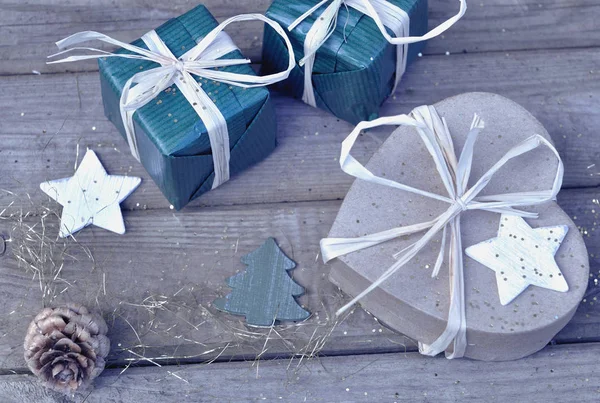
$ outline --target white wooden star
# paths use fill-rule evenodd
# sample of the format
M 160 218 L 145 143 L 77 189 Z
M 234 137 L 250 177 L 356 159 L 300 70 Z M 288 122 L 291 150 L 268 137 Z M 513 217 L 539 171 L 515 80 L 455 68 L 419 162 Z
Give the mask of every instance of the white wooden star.
M 467 248 L 465 252 L 468 256 L 495 271 L 501 305 L 507 305 L 530 285 L 537 286 L 565 293 L 569 288 L 567 283 L 555 261 L 554 257 L 568 231 L 568 226 L 564 225 L 532 229 L 523 218 L 516 216 L 502 215 L 499 228 L 498 237 L 485 241 Z
M 92 224 L 119 234 L 125 234 L 125 227 L 120 207 L 120 203 L 125 199 L 141 184 L 141 178 L 133 177 L 108 175 L 95 153 L 88 149 L 74 176 L 66 178 L 44 182 L 40 184 L 40 189 L 63 206 L 60 230 L 60 237 L 66 237 Z

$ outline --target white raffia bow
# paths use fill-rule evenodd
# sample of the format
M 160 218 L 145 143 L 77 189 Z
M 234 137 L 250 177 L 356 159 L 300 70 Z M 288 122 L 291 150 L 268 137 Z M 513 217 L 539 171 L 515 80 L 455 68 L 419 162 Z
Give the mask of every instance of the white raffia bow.
M 149 50 L 116 40 L 106 35 L 91 31 L 79 32 L 56 43 L 60 50 L 86 41 L 97 40 L 124 48 L 134 54 L 116 54 L 92 48 L 76 47 L 62 51 L 48 57 L 55 57 L 76 50 L 85 50 L 97 53 L 92 55 L 71 56 L 60 60 L 49 62 L 51 64 L 109 57 L 116 57 L 151 61 L 161 66 L 134 75 L 125 83 L 120 101 L 120 109 L 132 155 L 139 161 L 140 155 L 138 150 L 133 121 L 133 113 L 154 99 L 164 90 L 175 84 L 190 103 L 206 127 L 210 142 L 215 172 L 212 189 L 229 180 L 229 162 L 230 158 L 229 135 L 225 119 L 211 98 L 193 76 L 197 76 L 226 84 L 247 88 L 266 86 L 286 79 L 295 66 L 295 59 L 292 46 L 284 30 L 274 21 L 260 14 L 246 14 L 230 18 L 222 23 L 209 33 L 193 48 L 179 58 L 175 57 L 155 31 L 150 31 L 141 38 Z M 219 59 L 227 54 L 238 49 L 231 39 L 223 30 L 234 21 L 261 20 L 268 24 L 284 39 L 289 51 L 289 65 L 285 71 L 262 77 L 216 70 L 216 68 L 252 63 L 247 59 Z
M 316 99 L 312 79 L 312 73 L 317 52 L 334 32 L 336 28 L 339 11 L 342 6 L 351 7 L 372 18 L 386 40 L 391 44 L 398 45 L 397 50 L 396 75 L 393 91 L 395 91 L 406 69 L 409 44 L 431 39 L 443 33 L 463 17 L 467 8 L 466 0 L 460 0 L 460 8 L 457 14 L 424 35 L 419 37 L 410 37 L 410 18 L 404 10 L 386 0 L 322 0 L 293 22 L 288 28 L 290 32 L 321 7 L 328 3 L 331 3 L 319 16 L 307 34 L 304 44 L 304 56 L 299 62 L 300 66 L 305 66 L 303 101 L 311 106 L 316 107 Z M 395 37 L 390 36 L 386 28 L 388 28 L 394 33 Z
M 426 197 L 447 202 L 450 206 L 444 213 L 431 221 L 393 229 L 357 238 L 327 238 L 321 240 L 321 251 L 325 262 L 340 256 L 376 245 L 393 239 L 428 230 L 419 240 L 394 256 L 398 260 L 366 289 L 338 311 L 338 316 L 380 285 L 407 263 L 442 230 L 442 237 L 440 251 L 432 275 L 437 276 L 443 262 L 446 245 L 446 232 L 450 230 L 449 265 L 450 289 L 450 303 L 447 326 L 441 336 L 430 345 L 418 344 L 421 354 L 433 356 L 446 350 L 446 358 L 457 358 L 463 356 L 467 347 L 463 263 L 460 224 L 461 213 L 470 210 L 483 210 L 496 213 L 536 218 L 537 214 L 516 209 L 515 207 L 537 205 L 555 199 L 561 187 L 564 170 L 562 160 L 553 145 L 540 135 L 533 135 L 511 149 L 469 189 L 467 189 L 472 165 L 475 142 L 484 124 L 476 114 L 459 159 L 456 156 L 452 140 L 445 120 L 441 119 L 433 106 L 421 106 L 412 111 L 411 116 L 403 115 L 382 118 L 369 122 L 361 122 L 343 142 L 340 160 L 341 170 L 355 177 L 369 182 L 402 190 Z M 376 176 L 354 158 L 350 152 L 359 134 L 364 130 L 383 125 L 401 125 L 415 127 L 434 161 L 438 172 L 448 193 L 447 197 L 415 188 L 387 179 Z M 488 184 L 496 172 L 512 159 L 532 150 L 542 145 L 548 147 L 558 159 L 558 166 L 552 190 L 513 193 L 485 196 L 477 196 Z M 451 344 L 451 351 L 447 351 Z

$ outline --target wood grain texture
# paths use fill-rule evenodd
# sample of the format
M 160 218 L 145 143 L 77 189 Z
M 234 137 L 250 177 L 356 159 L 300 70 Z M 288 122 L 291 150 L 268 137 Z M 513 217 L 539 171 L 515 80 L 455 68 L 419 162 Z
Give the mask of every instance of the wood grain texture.
M 95 382 L 96 389 L 90 393 L 77 395 L 72 400 L 45 390 L 29 374 L 8 375 L 0 378 L 0 398 L 6 403 L 34 401 L 41 403 L 60 402 L 136 402 L 160 400 L 165 403 L 187 401 L 200 402 L 227 401 L 342 402 L 446 402 L 451 401 L 528 402 L 535 403 L 576 401 L 587 402 L 597 401 L 600 395 L 599 369 L 596 358 L 600 355 L 600 344 L 549 347 L 534 355 L 519 361 L 488 363 L 466 360 L 446 360 L 440 357 L 433 359 L 421 356 L 416 353 L 369 355 L 321 358 L 297 366 L 297 361 L 278 360 L 253 364 L 249 362 L 224 363 L 178 367 L 131 368 L 122 374 L 118 369 L 106 370 Z
M 117 2 L 112 0 L 76 0 L 68 2 L 52 0 L 36 0 L 23 3 L 13 0 L 0 3 L 0 74 L 31 74 L 32 70 L 43 72 L 88 71 L 97 69 L 95 62 L 48 66 L 44 64 L 45 56 L 56 52 L 54 42 L 76 32 L 87 30 L 94 30 L 113 36 L 120 40 L 132 41 L 170 18 L 176 17 L 200 3 L 199 1 L 175 0 L 160 4 L 150 0 L 126 0 Z M 425 54 L 443 54 L 447 51 L 455 53 L 591 47 L 600 45 L 600 36 L 591 34 L 600 30 L 600 22 L 596 16 L 600 13 L 600 4 L 594 0 L 526 0 L 514 1 L 493 0 L 489 1 L 470 1 L 466 16 L 443 36 L 429 41 Z M 242 13 L 264 13 L 270 4 L 270 0 L 203 0 L 203 4 L 220 20 Z M 262 24 L 250 23 L 232 26 L 228 31 L 246 55 L 256 62 L 260 61 L 262 38 Z M 430 27 L 434 27 L 456 13 L 458 9 L 458 0 L 431 0 L 429 4 Z
M 14 208 L 1 214 L 0 235 L 9 240 L 7 253 L 0 256 L 0 375 L 0 401 L 72 401 L 44 390 L 25 373 L 21 342 L 29 320 L 42 304 L 44 286 L 61 301 L 79 301 L 100 309 L 109 323 L 114 347 L 109 361 L 116 366 L 139 362 L 150 367 L 108 370 L 87 401 L 160 401 L 280 400 L 416 401 L 481 400 L 482 396 L 494 401 L 591 401 L 599 400 L 597 361 L 600 351 L 600 342 L 600 229 L 600 143 L 599 139 L 600 57 L 600 3 L 596 0 L 471 0 L 466 17 L 443 36 L 429 42 L 425 55 L 410 68 L 395 98 L 383 106 L 382 115 L 398 114 L 467 91 L 490 91 L 509 97 L 533 113 L 549 131 L 566 163 L 565 186 L 572 187 L 560 193 L 559 202 L 581 229 L 590 253 L 591 273 L 588 290 L 576 315 L 554 342 L 579 344 L 552 346 L 525 360 L 491 364 L 420 357 L 412 340 L 390 331 L 360 308 L 334 329 L 322 354 L 351 356 L 313 360 L 297 373 L 287 370 L 288 360 L 256 363 L 241 362 L 156 368 L 140 355 L 162 364 L 204 362 L 211 359 L 284 357 L 304 346 L 313 348 L 316 335 L 328 333 L 327 317 L 346 300 L 326 279 L 329 268 L 318 260 L 318 240 L 326 234 L 353 179 L 340 171 L 337 159 L 341 140 L 350 132 L 351 126 L 315 109 L 277 95 L 280 146 L 270 158 L 176 213 L 130 154 L 127 145 L 103 115 L 96 63 L 47 66 L 44 58 L 55 50 L 53 42 L 77 31 L 93 29 L 129 41 L 195 6 L 199 1 L 177 0 L 160 3 L 149 0 L 6 0 L 0 2 L 0 156 L 4 162 L 0 179 L 0 212 L 12 202 Z M 15 233 L 25 236 L 29 229 L 17 226 L 16 207 L 37 213 L 50 209 L 46 231 L 57 233 L 56 205 L 37 189 L 37 183 L 73 175 L 77 146 L 95 148 L 109 173 L 144 177 L 144 183 L 124 205 L 128 232 L 123 238 L 93 227 L 82 231 L 57 260 L 66 260 L 55 280 L 56 267 L 44 281 L 14 261 Z M 303 326 L 284 328 L 264 346 L 264 335 L 249 335 L 242 322 L 206 307 L 210 301 L 229 292 L 222 280 L 244 268 L 238 258 L 257 247 L 267 236 L 276 236 L 285 252 L 299 264 L 292 274 L 309 292 L 300 299 L 314 314 Z M 203 0 L 219 20 L 244 12 L 264 12 L 270 0 Z M 235 25 L 229 31 L 246 55 L 260 62 L 261 24 Z M 354 155 L 365 162 L 391 132 L 375 131 L 364 135 Z M 430 27 L 448 18 L 459 6 L 456 0 L 430 0 Z M 25 218 L 30 225 L 40 221 L 40 215 Z M 404 352 L 408 354 L 375 355 L 384 352 Z
M 0 307 L 0 328 L 5 336 L 0 339 L 0 369 L 22 368 L 22 335 L 33 314 L 39 310 L 43 302 L 77 301 L 104 313 L 113 347 L 109 360 L 112 364 L 125 365 L 139 354 L 157 361 L 203 362 L 221 354 L 222 360 L 234 356 L 254 357 L 267 348 L 266 357 L 294 354 L 329 332 L 333 313 L 342 304 L 343 296 L 327 279 L 329 268 L 318 259 L 318 242 L 327 233 L 339 207 L 339 201 L 192 209 L 177 213 L 165 209 L 125 212 L 127 234 L 116 236 L 102 229 L 90 227 L 76 235 L 77 244 L 71 243 L 66 252 L 70 257 L 53 256 L 61 267 L 58 275 L 49 263 L 43 280 L 15 261 L 13 248 L 0 262 L 0 292 L 7 302 Z M 265 336 L 270 332 L 246 328 L 243 318 L 217 312 L 209 306 L 212 301 L 231 292 L 223 280 L 246 269 L 239 258 L 258 248 L 269 235 L 277 238 L 283 251 L 297 263 L 297 268 L 290 273 L 294 280 L 305 287 L 306 293 L 297 300 L 312 313 L 312 317 L 298 325 L 278 328 L 265 347 Z M 336 328 L 324 353 L 337 355 L 345 351 L 405 351 L 407 345 L 415 346 L 404 337 L 387 330 L 362 310 L 358 310 Z M 25 221 L 44 229 L 50 237 L 57 232 L 58 219 L 50 216 L 42 225 L 38 216 Z M 39 242 L 26 243 L 13 230 L 11 246 L 25 244 L 42 252 Z M 10 233 L 12 221 L 1 221 L 1 233 Z
M 515 53 L 508 56 L 496 53 L 486 54 L 425 57 L 411 67 L 395 98 L 388 101 L 382 110 L 381 115 L 405 113 L 420 105 L 434 103 L 450 96 L 469 91 L 485 91 L 499 93 L 521 104 L 542 122 L 553 138 L 566 166 L 565 187 L 600 186 L 600 143 L 595 140 L 600 122 L 600 110 L 595 106 L 600 98 L 600 71 L 593 70 L 600 64 L 600 52 L 591 53 L 585 50 L 562 50 Z M 94 148 L 109 172 L 143 177 L 144 183 L 123 205 L 125 209 L 144 208 L 168 208 L 169 204 L 140 165 L 130 155 L 127 144 L 104 116 L 97 73 L 0 78 L 0 133 L 3 143 L 0 153 L 5 159 L 4 174 L 0 176 L 0 188 L 30 194 L 34 201 L 45 200 L 34 183 L 72 175 L 77 146 Z M 278 147 L 273 154 L 260 164 L 235 177 L 228 183 L 191 203 L 196 206 L 342 199 L 353 180 L 339 169 L 340 143 L 352 129 L 351 125 L 300 102 L 276 95 L 275 99 L 279 123 Z M 365 162 L 392 131 L 388 129 L 378 129 L 361 138 L 355 149 L 355 156 Z M 0 205 L 7 205 L 13 198 L 3 193 L 0 197 Z
M 580 230 L 588 249 L 590 264 L 590 276 L 587 291 L 577 313 L 571 321 L 561 332 L 561 342 L 574 342 L 585 340 L 590 336 L 596 339 L 600 334 L 600 212 L 600 188 L 590 188 L 588 189 L 575 189 L 563 190 L 559 195 L 558 200 L 560 205 L 571 217 Z
M 241 318 L 215 312 L 208 303 L 231 291 L 222 280 L 245 269 L 239 258 L 255 249 L 269 236 L 277 237 L 285 253 L 298 264 L 291 276 L 308 291 L 298 301 L 314 315 L 301 325 L 279 329 L 280 335 L 271 337 L 265 357 L 286 356 L 298 351 L 329 331 L 328 318 L 347 300 L 328 280 L 330 265 L 324 265 L 318 256 L 320 239 L 327 234 L 339 210 L 340 202 L 336 201 L 187 209 L 178 213 L 167 210 L 126 211 L 127 234 L 117 236 L 92 226 L 77 235 L 78 245 L 72 245 L 67 251 L 73 258 L 66 259 L 57 280 L 47 282 L 50 295 L 57 295 L 56 302 L 76 301 L 104 312 L 113 346 L 109 359 L 111 365 L 124 365 L 142 355 L 158 362 L 203 362 L 221 354 L 220 359 L 227 360 L 234 356 L 252 358 L 264 350 L 264 337 L 238 339 L 233 335 L 246 329 Z M 17 265 L 10 252 L 0 260 L 0 293 L 6 301 L 0 308 L 0 326 L 4 335 L 0 340 L 0 371 L 23 367 L 21 339 L 32 314 L 39 310 L 43 299 L 39 279 Z M 561 192 L 559 204 L 588 231 L 584 236 L 591 258 L 592 274 L 586 298 L 572 322 L 555 338 L 555 342 L 576 341 L 600 341 L 600 307 L 593 298 L 600 294 L 597 281 L 600 275 L 600 232 L 592 222 L 598 221 L 600 191 L 596 189 L 574 190 Z M 358 309 L 335 329 L 322 352 L 325 356 L 366 352 L 401 352 L 415 349 L 415 344 L 405 337 L 388 330 L 362 310 Z M 48 234 L 57 233 L 58 218 L 48 218 L 44 224 Z M 9 233 L 11 220 L 0 221 L 0 233 Z M 94 264 L 79 246 L 87 246 L 95 260 Z M 27 220 L 34 225 L 38 219 L 34 217 Z

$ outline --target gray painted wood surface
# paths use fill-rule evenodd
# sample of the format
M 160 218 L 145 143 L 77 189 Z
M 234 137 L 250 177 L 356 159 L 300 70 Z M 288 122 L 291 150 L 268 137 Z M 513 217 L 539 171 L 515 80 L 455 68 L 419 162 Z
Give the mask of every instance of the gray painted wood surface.
M 3 1 L 0 5 L 2 20 L 0 31 L 0 73 L 21 75 L 34 69 L 43 72 L 98 70 L 94 63 L 83 64 L 44 66 L 43 59 L 49 54 L 55 52 L 53 42 L 78 31 L 95 30 L 125 40 L 134 40 L 163 22 L 193 8 L 199 1 L 187 0 L 173 0 L 161 3 L 151 0 L 127 0 L 123 1 L 105 0 L 38 0 L 33 2 Z M 598 31 L 600 23 L 596 17 L 600 11 L 600 4 L 595 0 L 487 0 L 474 0 L 469 3 L 468 13 L 463 20 L 444 35 L 431 41 L 424 53 L 442 55 L 448 50 L 452 53 L 473 52 L 501 52 L 521 50 L 579 48 L 596 47 L 600 45 L 600 36 L 592 34 Z M 204 0 L 203 2 L 220 21 L 237 13 L 265 12 L 271 0 Z M 260 62 L 262 35 L 262 24 L 234 25 L 228 30 L 245 53 L 256 62 Z M 457 13 L 458 0 L 430 0 L 430 28 Z
M 298 345 L 311 346 L 311 335 L 327 333 L 326 319 L 345 298 L 325 279 L 330 268 L 317 259 L 318 240 L 327 233 L 353 179 L 340 171 L 337 159 L 341 142 L 352 126 L 300 103 L 275 94 L 280 124 L 279 147 L 271 157 L 180 212 L 173 212 L 149 177 L 128 153 L 127 145 L 103 115 L 95 64 L 45 66 L 45 57 L 56 49 L 52 42 L 76 31 L 94 29 L 129 41 L 194 6 L 196 1 L 176 0 L 161 4 L 147 0 L 39 0 L 28 2 L 0 0 L 0 154 L 4 162 L 0 177 L 0 211 L 12 203 L 2 217 L 29 211 L 24 224 L 38 224 L 45 207 L 57 209 L 37 187 L 41 181 L 73 175 L 77 148 L 93 147 L 111 174 L 141 176 L 145 182 L 124 204 L 128 233 L 121 238 L 97 229 L 85 229 L 76 239 L 90 248 L 95 262 L 77 244 L 68 249 L 77 260 L 68 259 L 53 285 L 61 300 L 77 300 L 101 309 L 110 323 L 113 346 L 109 362 L 118 368 L 108 371 L 87 401 L 142 401 L 159 395 L 165 399 L 223 400 L 225 385 L 238 387 L 230 400 L 286 399 L 291 400 L 438 401 L 494 397 L 496 401 L 519 401 L 518 390 L 529 391 L 528 401 L 569 400 L 589 401 L 598 400 L 597 364 L 600 353 L 600 318 L 598 278 L 600 274 L 600 134 L 600 36 L 600 4 L 595 0 L 470 0 L 467 16 L 450 31 L 429 43 L 424 56 L 411 66 L 396 95 L 382 109 L 384 115 L 408 112 L 414 107 L 468 91 L 492 91 L 511 98 L 532 112 L 549 130 L 566 164 L 565 188 L 558 201 L 584 233 L 591 260 L 590 288 L 574 319 L 554 340 L 565 345 L 548 348 L 529 359 L 508 363 L 451 362 L 417 356 L 413 341 L 390 331 L 359 308 L 334 330 L 322 353 L 342 357 L 313 360 L 296 375 L 285 360 L 263 362 L 257 367 L 245 362 L 226 362 L 231 359 L 288 357 Z M 223 321 L 211 311 L 188 309 L 195 304 L 205 304 L 229 292 L 221 280 L 244 269 L 238 258 L 259 246 L 269 235 L 277 238 L 283 250 L 299 264 L 292 274 L 309 292 L 299 300 L 315 314 L 301 327 L 286 329 L 264 349 L 264 339 L 239 341 L 231 336 L 231 328 L 244 329 L 240 321 Z M 42 304 L 40 282 L 17 265 L 10 241 L 7 254 L 0 256 L 0 375 L 1 401 L 61 401 L 40 388 L 25 374 L 21 343 L 28 322 Z M 205 0 L 206 4 L 220 20 L 241 12 L 265 11 L 269 0 Z M 261 24 L 235 26 L 229 31 L 249 57 L 260 63 Z M 366 161 L 391 132 L 380 130 L 365 135 L 354 155 Z M 454 14 L 458 1 L 429 0 L 432 25 Z M 119 377 L 122 367 L 138 359 L 139 353 L 164 367 L 131 368 Z M 17 223 L 15 216 L 0 221 L 0 234 L 6 236 Z M 45 222 L 49 231 L 56 230 L 58 218 L 50 215 Z M 194 365 L 218 357 L 223 363 Z M 394 380 L 382 388 L 380 379 Z
M 600 119 L 599 99 L 600 89 L 600 51 L 576 50 L 519 52 L 508 55 L 493 53 L 425 57 L 412 65 L 396 96 L 383 106 L 381 115 L 389 115 L 410 112 L 416 106 L 433 103 L 461 92 L 478 91 L 496 92 L 521 104 L 543 123 L 556 143 L 566 165 L 565 187 L 600 186 L 600 143 L 593 138 L 597 137 L 596 126 Z M 72 175 L 77 146 L 95 148 L 108 172 L 143 177 L 144 185 L 123 203 L 126 208 L 168 208 L 169 204 L 139 164 L 129 154 L 127 143 L 104 116 L 97 73 L 0 77 L 0 130 L 4 141 L 2 153 L 11 170 L 0 176 L 0 188 L 28 193 L 37 202 L 44 198 L 37 190 L 37 185 L 45 180 Z M 351 177 L 342 172 L 337 161 L 341 142 L 353 127 L 322 111 L 307 107 L 301 102 L 275 95 L 279 124 L 279 146 L 268 159 L 216 190 L 192 202 L 190 206 L 342 199 L 353 181 Z M 367 160 L 389 134 L 390 130 L 376 130 L 356 147 L 356 157 Z M 0 200 L 3 204 L 14 199 L 0 192 Z
M 255 362 L 236 362 L 186 366 L 133 368 L 122 374 L 119 369 L 108 369 L 96 382 L 96 389 L 90 393 L 78 395 L 71 400 L 45 390 L 26 374 L 6 375 L 0 385 L 0 392 L 5 398 L 5 403 L 15 403 L 30 399 L 38 403 L 61 402 L 153 402 L 175 403 L 184 401 L 197 402 L 277 401 L 292 402 L 453 402 L 461 401 L 510 403 L 514 402 L 543 403 L 550 402 L 597 401 L 600 395 L 600 369 L 597 364 L 600 347 L 597 343 L 584 345 L 553 346 L 520 361 L 481 364 L 470 360 L 447 360 L 441 357 L 427 358 L 415 353 L 364 355 L 318 358 L 299 366 L 297 361 L 282 360 Z

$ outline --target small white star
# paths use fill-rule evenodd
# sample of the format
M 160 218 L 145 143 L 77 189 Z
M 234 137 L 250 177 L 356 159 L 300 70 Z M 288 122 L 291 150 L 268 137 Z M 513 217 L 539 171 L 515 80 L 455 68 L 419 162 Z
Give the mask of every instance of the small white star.
M 485 241 L 467 248 L 465 252 L 468 256 L 495 271 L 501 305 L 507 305 L 530 285 L 536 286 L 562 292 L 568 291 L 569 287 L 556 262 L 554 257 L 568 231 L 568 226 L 564 225 L 532 229 L 523 218 L 516 216 L 502 215 L 499 228 L 498 237 Z
M 119 234 L 125 234 L 125 227 L 120 207 L 120 203 L 125 199 L 141 184 L 141 178 L 108 175 L 98 158 L 92 150 L 88 150 L 74 176 L 66 178 L 44 182 L 40 184 L 40 189 L 63 206 L 60 230 L 60 237 L 66 237 L 92 224 Z

